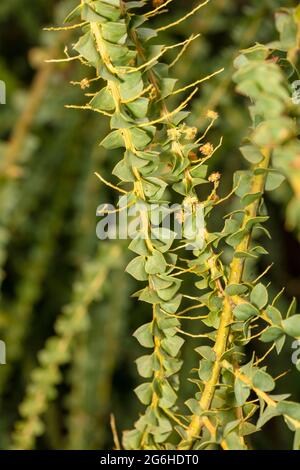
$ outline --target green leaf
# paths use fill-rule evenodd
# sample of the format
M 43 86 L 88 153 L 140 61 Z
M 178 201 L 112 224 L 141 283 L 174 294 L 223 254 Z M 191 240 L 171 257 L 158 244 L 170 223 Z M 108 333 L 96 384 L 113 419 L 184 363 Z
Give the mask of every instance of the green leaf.
M 137 99 L 136 100 L 126 104 L 126 106 L 131 112 L 135 118 L 141 119 L 147 116 L 149 101 L 147 98 L 141 97 Z
M 226 294 L 232 296 L 244 294 L 247 290 L 248 289 L 247 286 L 240 284 L 229 284 L 225 289 Z
M 119 7 L 119 3 L 117 6 L 116 1 L 117 0 L 113 0 L 109 2 L 106 0 L 96 0 L 93 4 L 95 11 L 105 18 L 112 21 L 116 21 L 121 15 L 121 11 Z
M 90 103 L 92 107 L 92 108 L 104 111 L 111 111 L 115 109 L 115 104 L 112 96 L 108 88 L 106 87 L 94 96 Z
M 263 146 L 281 144 L 289 138 L 297 134 L 296 125 L 293 120 L 287 117 L 278 117 L 275 119 L 270 119 L 264 122 L 257 127 L 254 133 L 253 138 L 254 142 L 259 146 Z
M 259 315 L 258 311 L 254 306 L 249 303 L 241 303 L 234 308 L 233 312 L 236 319 L 242 321 L 248 320 L 251 317 Z
M 111 129 L 128 129 L 133 126 L 134 122 L 134 121 L 123 113 L 119 112 L 115 112 L 112 116 L 110 126 L 111 124 Z M 121 130 L 122 135 L 123 137 L 123 134 Z
M 122 101 L 126 101 L 134 99 L 137 96 L 142 93 L 143 89 L 143 83 L 142 76 L 140 72 L 136 72 L 132 73 L 123 75 L 120 75 L 120 91 L 121 99 Z
M 275 18 L 276 20 L 276 27 L 280 34 L 280 46 L 285 50 L 293 49 L 296 45 L 297 35 L 297 26 L 290 11 L 286 10 L 281 10 L 276 12 Z
M 181 303 L 182 299 L 182 296 L 183 295 L 179 294 L 177 296 L 166 302 L 161 302 L 161 305 L 163 309 L 167 312 L 172 314 L 176 313 Z
M 127 27 L 124 20 L 121 21 L 123 22 L 109 22 L 103 23 L 102 28 L 102 34 L 104 39 L 113 43 L 118 44 L 124 44 L 126 40 L 127 36 Z
M 210 361 L 214 362 L 216 359 L 216 355 L 212 348 L 208 346 L 199 346 L 194 350 L 204 358 Z
M 134 238 L 129 245 L 129 249 L 134 252 L 140 255 L 148 256 L 149 254 L 149 250 L 146 243 L 145 239 L 141 236 L 137 236 L 139 237 Z
M 134 450 L 139 449 L 142 436 L 142 433 L 136 429 L 128 431 L 129 430 L 124 431 L 122 441 L 125 449 L 130 450 Z
M 254 433 L 258 430 L 256 426 L 251 423 L 247 422 L 244 422 L 240 424 L 239 429 L 239 436 L 246 436 L 250 435 Z
M 65 17 L 64 22 L 64 23 L 68 23 L 79 17 L 82 9 L 82 4 L 80 4 L 77 6 Z
M 267 216 L 258 216 L 254 217 L 251 217 L 251 218 L 247 220 L 247 222 L 245 226 L 246 230 L 249 231 L 255 226 L 258 224 L 262 223 L 268 220 L 269 217 Z
M 176 357 L 184 343 L 184 339 L 176 335 L 165 338 L 161 341 L 161 345 L 164 350 L 173 357 Z
M 136 387 L 134 391 L 141 402 L 141 403 L 145 405 L 149 405 L 151 401 L 153 392 L 152 388 L 152 384 L 147 382 L 147 383 L 142 384 L 137 387 Z
M 173 285 L 173 280 L 171 277 L 167 276 L 156 275 L 151 279 L 154 288 L 157 290 L 166 289 Z
M 105 45 L 106 50 L 113 64 L 118 66 L 127 65 L 129 61 L 133 61 L 138 53 L 134 50 L 130 50 L 127 46 L 118 45 L 102 40 Z M 103 72 L 103 76 L 104 78 L 104 74 Z
M 164 330 L 165 334 L 169 335 L 170 331 L 165 331 L 172 329 L 174 334 L 176 333 L 176 329 L 180 324 L 179 320 L 177 318 L 166 315 L 157 305 L 156 307 L 156 318 L 158 327 L 160 330 Z
M 261 309 L 267 304 L 268 300 L 268 294 L 267 290 L 263 284 L 259 283 L 253 289 L 250 295 L 250 299 L 253 304 L 259 309 Z
M 239 54 L 234 60 L 234 66 L 237 70 L 238 69 L 242 68 L 249 63 L 249 61 L 245 55 L 243 54 Z
M 297 305 L 297 301 L 295 297 L 294 297 L 289 306 L 286 317 L 287 317 L 287 318 L 296 313 Z
M 234 256 L 234 257 L 239 258 L 246 258 L 255 259 L 258 257 L 255 254 L 251 253 L 248 251 L 235 251 Z
M 133 334 L 133 335 L 143 347 L 147 348 L 151 348 L 154 347 L 154 343 L 152 329 L 152 323 L 148 323 L 139 327 Z
M 168 382 L 168 381 L 165 380 L 161 386 L 161 398 L 159 399 L 159 403 L 162 408 L 171 408 L 175 403 L 177 399 L 177 395 L 173 389 Z
M 145 270 L 145 257 L 143 256 L 139 256 L 135 258 L 127 265 L 126 270 L 131 276 L 140 281 L 144 281 L 148 279 L 148 276 Z
M 150 256 L 148 258 L 145 264 L 145 270 L 147 273 L 152 275 L 161 273 L 165 272 L 166 268 L 167 265 L 164 257 L 162 253 L 157 250 L 154 250 Z
M 199 367 L 198 374 L 201 381 L 206 382 L 211 379 L 214 362 L 215 361 L 205 360 L 207 359 L 202 359 L 199 364 Z
M 133 173 L 130 167 L 127 165 L 125 160 L 123 159 L 124 160 L 120 160 L 114 168 L 112 172 L 112 174 L 113 174 L 118 177 L 121 181 L 128 182 L 134 182 L 135 178 Z
M 182 366 L 183 362 L 184 361 L 179 360 L 176 358 L 170 358 L 166 357 L 164 360 L 164 367 L 166 372 L 166 376 L 168 377 L 178 373 Z
M 282 321 L 282 325 L 284 332 L 290 336 L 297 338 L 300 337 L 300 314 L 296 314 Z
M 169 419 L 168 417 L 164 416 L 161 414 L 157 413 L 158 415 L 158 426 L 159 428 L 162 433 L 171 432 L 173 429 L 172 423 Z
M 205 178 L 207 174 L 208 166 L 206 165 L 203 165 L 199 166 L 195 166 L 195 167 L 191 169 L 190 173 L 193 178 L 205 179 L 204 178 Z M 205 180 L 203 181 L 207 182 Z
M 227 436 L 226 441 L 227 447 L 228 445 L 228 450 L 245 450 L 245 445 L 241 443 L 241 440 L 238 432 L 230 432 Z
M 226 438 L 226 436 L 239 426 L 240 421 L 238 419 L 233 421 L 232 421 L 226 424 L 224 430 L 224 438 Z
M 269 305 L 266 309 L 266 314 L 275 326 L 276 325 L 281 325 L 282 318 L 281 314 L 279 310 L 273 306 Z
M 155 227 L 151 229 L 152 241 L 153 245 L 161 252 L 164 253 L 168 251 L 172 245 L 174 240 L 176 236 L 176 233 L 166 228 L 162 227 Z
M 248 193 L 243 196 L 241 200 L 243 206 L 245 207 L 254 202 L 255 200 L 260 199 L 260 198 L 262 194 L 261 192 L 258 192 L 254 193 Z
M 164 301 L 166 302 L 171 300 L 175 295 L 179 289 L 182 282 L 181 280 L 177 279 L 173 279 L 173 282 L 171 286 L 166 288 L 157 290 L 157 293 L 160 298 Z
M 282 401 L 277 404 L 277 409 L 279 413 L 284 414 L 296 420 L 300 421 L 300 403 L 293 402 L 289 401 Z
M 246 145 L 242 147 L 241 146 L 240 150 L 242 154 L 246 160 L 253 164 L 259 163 L 263 158 L 262 154 L 261 153 L 258 148 L 257 148 L 252 145 Z
M 156 304 L 160 302 L 160 300 L 157 294 L 153 289 L 148 286 L 139 292 L 139 296 L 138 297 L 140 301 L 146 302 L 152 304 Z
M 195 399 L 193 398 L 186 400 L 185 404 L 190 410 L 193 414 L 193 415 L 200 416 L 202 412 L 202 411 L 200 407 L 199 402 Z
M 165 78 L 160 81 L 160 94 L 163 99 L 170 95 L 173 91 L 176 83 L 178 80 L 173 78 Z
M 275 343 L 277 354 L 281 354 L 280 353 L 282 350 L 285 343 L 286 337 L 286 335 L 282 335 L 281 337 L 275 340 Z
M 143 181 L 143 189 L 145 194 L 149 199 L 154 200 L 160 200 L 162 197 L 164 192 L 167 185 L 168 184 L 164 181 L 158 178 L 154 177 L 146 177 L 148 178 L 143 178 L 142 183 Z
M 284 334 L 282 329 L 279 327 L 275 326 L 271 326 L 261 334 L 260 339 L 262 342 L 266 342 L 265 343 L 274 341 L 280 338 Z
M 226 243 L 234 248 L 236 248 L 239 243 L 241 242 L 244 237 L 246 233 L 247 232 L 243 229 L 241 229 L 226 238 Z
M 141 41 L 144 43 L 152 38 L 157 36 L 157 32 L 153 29 L 149 28 L 137 28 L 136 31 Z
M 268 421 L 277 416 L 280 415 L 280 414 L 276 407 L 272 406 L 268 406 L 264 411 L 259 418 L 257 422 L 257 427 L 260 428 L 264 426 Z
M 195 285 L 198 289 L 202 290 L 207 288 L 208 286 L 208 280 L 207 278 L 203 278 L 202 280 L 196 282 Z
M 265 186 L 266 191 L 272 191 L 278 188 L 282 183 L 285 179 L 285 176 L 279 173 L 275 172 L 271 171 L 273 172 L 268 172 L 268 173 Z
M 246 402 L 250 394 L 250 390 L 249 386 L 248 386 L 238 378 L 235 379 L 234 387 L 234 391 L 237 404 L 237 406 L 243 406 Z
M 131 137 L 134 145 L 136 149 L 141 150 L 142 150 L 151 142 L 152 138 L 146 131 L 138 128 L 132 128 L 131 130 L 130 128 Z
M 256 372 L 253 378 L 253 385 L 257 388 L 265 392 L 267 392 L 272 391 L 275 387 L 275 383 L 272 377 L 264 371 L 260 369 L 261 370 L 256 371 Z
M 144 355 L 139 358 L 135 361 L 136 363 L 139 375 L 145 378 L 151 378 L 154 372 L 153 359 L 153 355 Z
M 100 145 L 103 145 L 104 148 L 109 149 L 116 149 L 122 147 L 124 147 L 124 142 L 122 134 L 120 130 L 117 130 L 113 131 L 105 137 L 102 141 Z
M 98 67 L 100 59 L 100 57 L 95 45 L 94 39 L 90 31 L 88 31 L 88 32 L 84 34 L 74 46 L 74 49 L 82 55 L 85 59 L 96 67 Z
M 125 4 L 126 11 L 137 8 L 141 8 L 145 6 L 145 0 L 142 0 L 138 1 L 127 1 Z M 117 1 L 119 2 L 119 0 L 113 0 L 114 2 Z M 103 0 L 106 1 L 111 1 L 109 0 Z
M 268 254 L 268 251 L 264 248 L 260 246 L 256 246 L 252 248 L 251 249 L 251 253 L 264 254 Z

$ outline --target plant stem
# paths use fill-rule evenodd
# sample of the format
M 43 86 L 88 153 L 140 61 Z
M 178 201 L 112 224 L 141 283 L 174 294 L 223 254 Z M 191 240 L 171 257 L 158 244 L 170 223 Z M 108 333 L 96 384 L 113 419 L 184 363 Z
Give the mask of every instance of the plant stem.
M 44 61 L 40 66 L 33 80 L 29 93 L 28 99 L 24 110 L 20 115 L 15 125 L 3 156 L 0 171 L 1 169 L 1 176 L 14 176 L 15 166 L 18 164 L 25 138 L 29 132 L 41 102 L 43 99 L 47 90 L 48 83 L 53 70 L 53 64 L 48 62 Z M 59 38 L 56 44 L 47 51 L 47 58 L 51 58 L 56 55 L 57 51 L 68 35 L 68 33 L 62 33 Z
M 201 410 L 205 412 L 210 409 L 216 387 L 219 382 L 222 367 L 221 364 L 222 357 L 226 351 L 230 332 L 230 325 L 233 319 L 233 303 L 231 297 L 227 295 L 224 297 L 223 309 L 217 334 L 215 344 L 213 349 L 216 356 L 216 360 L 213 367 L 211 377 L 206 383 L 199 403 Z M 192 420 L 187 431 L 187 438 L 179 444 L 179 449 L 190 449 L 193 444 L 193 440 L 201 431 L 203 420 L 201 416 L 193 415 Z M 234 256 L 230 266 L 228 282 L 228 285 L 240 283 L 243 275 L 245 261 L 245 257 L 239 258 Z M 266 171 L 261 174 L 255 175 L 254 174 L 251 187 L 251 194 L 259 193 L 263 193 L 266 176 Z M 260 197 L 246 207 L 242 228 L 246 226 L 247 222 L 251 219 L 256 216 L 261 198 Z M 249 231 L 235 249 L 236 252 L 244 252 L 248 249 L 251 239 L 251 231 Z M 270 150 L 267 148 L 262 149 L 263 160 L 256 167 L 262 169 L 267 169 L 269 165 L 270 155 Z

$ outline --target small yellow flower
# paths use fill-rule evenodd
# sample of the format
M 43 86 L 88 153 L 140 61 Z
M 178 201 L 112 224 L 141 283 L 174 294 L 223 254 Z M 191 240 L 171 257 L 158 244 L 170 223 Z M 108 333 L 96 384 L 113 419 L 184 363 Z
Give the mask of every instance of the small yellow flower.
M 200 151 L 203 155 L 208 156 L 212 154 L 214 150 L 214 148 L 212 144 L 208 142 L 209 143 L 207 143 L 203 145 L 199 148 Z
M 167 133 L 170 139 L 173 140 L 178 140 L 180 138 L 181 134 L 181 130 L 177 128 L 172 128 L 168 129 Z
M 215 120 L 219 117 L 218 113 L 212 110 L 208 110 L 206 116 L 211 119 Z
M 185 206 L 192 206 L 198 203 L 198 198 L 195 196 L 188 196 L 184 199 L 183 204 Z
M 81 89 L 85 89 L 90 87 L 90 83 L 88 79 L 86 78 L 85 78 L 81 80 L 80 85 Z
M 208 181 L 215 183 L 216 182 L 220 180 L 221 176 L 222 175 L 218 172 L 215 172 L 213 173 L 209 176 Z
M 187 139 L 190 140 L 194 139 L 197 133 L 197 128 L 195 127 L 187 127 L 185 130 L 185 134 Z

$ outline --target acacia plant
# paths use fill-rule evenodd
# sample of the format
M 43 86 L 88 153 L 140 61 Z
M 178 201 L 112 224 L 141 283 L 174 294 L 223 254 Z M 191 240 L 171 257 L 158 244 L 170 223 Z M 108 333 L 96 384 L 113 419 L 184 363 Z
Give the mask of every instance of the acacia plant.
M 114 188 L 119 196 L 119 212 L 139 205 L 139 225 L 128 248 L 136 255 L 127 267 L 127 271 L 142 284 L 135 297 L 149 305 L 149 319 L 133 333 L 137 340 L 149 352 L 136 360 L 139 375 L 145 380 L 134 391 L 145 408 L 132 430 L 123 433 L 122 447 L 126 449 L 246 449 L 251 447 L 249 435 L 260 431 L 268 420 L 280 415 L 295 434 L 294 449 L 300 448 L 300 404 L 289 400 L 289 394 L 273 395 L 277 380 L 264 364 L 273 350 L 280 354 L 287 336 L 300 338 L 300 315 L 295 314 L 295 300 L 285 312 L 278 308 L 281 292 L 272 299 L 262 281 L 267 270 L 255 275 L 250 268 L 259 257 L 267 253 L 258 238 L 270 235 L 265 225 L 268 219 L 264 193 L 276 189 L 289 172 L 289 161 L 298 152 L 297 110 L 291 99 L 291 83 L 296 73 L 299 38 L 299 9 L 282 11 L 276 16 L 280 39 L 269 45 L 257 45 L 242 52 L 235 61 L 237 92 L 247 97 L 252 122 L 247 139 L 241 148 L 247 167 L 234 173 L 232 190 L 227 196 L 220 197 L 221 177 L 219 172 L 210 173 L 209 164 L 216 150 L 222 151 L 221 143 L 215 147 L 208 139 L 209 131 L 218 117 L 216 110 L 209 110 L 203 120 L 207 128 L 201 135 L 188 119 L 186 108 L 202 82 L 212 77 L 200 77 L 195 83 L 179 88 L 171 74 L 172 67 L 191 42 L 198 38 L 195 34 L 179 44 L 159 45 L 159 34 L 199 13 L 205 15 L 206 1 L 199 4 L 187 14 L 173 23 L 155 29 L 151 27 L 151 20 L 173 1 L 153 2 L 112 0 L 82 0 L 65 21 L 72 23 L 66 29 L 79 29 L 83 32 L 73 47 L 75 54 L 59 60 L 81 60 L 83 77 L 79 84 L 82 89 L 95 88 L 94 92 L 88 91 L 89 102 L 82 106 L 71 106 L 93 111 L 110 118 L 111 131 L 101 144 L 107 149 L 120 149 L 113 175 L 120 181 L 114 184 L 97 174 L 102 182 Z M 184 343 L 184 337 L 197 339 L 196 355 L 200 356 L 199 366 L 192 370 L 190 380 L 195 384 L 195 395 L 189 398 L 181 410 L 180 372 L 182 367 L 180 351 Z M 167 216 L 165 203 L 180 202 L 183 211 L 176 215 L 177 223 L 185 228 L 180 241 L 172 230 L 151 224 L 153 209 Z M 218 220 L 220 204 L 227 204 L 231 199 L 234 209 L 225 216 L 225 222 Z M 204 213 L 205 229 L 196 233 L 192 230 L 200 215 Z M 197 325 L 197 334 L 185 330 L 181 324 L 187 319 Z M 182 48 L 170 65 L 163 60 L 174 48 Z M 257 351 L 257 341 L 267 344 L 262 356 Z M 193 349 L 189 339 L 184 347 Z M 196 286 L 191 295 L 191 282 Z M 95 74 L 90 78 L 91 68 Z

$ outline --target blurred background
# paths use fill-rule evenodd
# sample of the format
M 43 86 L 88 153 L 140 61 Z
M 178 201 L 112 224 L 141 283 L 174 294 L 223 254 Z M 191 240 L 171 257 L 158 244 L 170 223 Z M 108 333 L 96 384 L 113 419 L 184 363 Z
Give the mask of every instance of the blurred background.
M 129 296 L 139 288 L 124 270 L 130 256 L 126 249 L 126 242 L 100 241 L 96 238 L 96 207 L 103 202 L 114 202 L 116 196 L 93 175 L 98 170 L 107 180 L 118 159 L 118 152 L 108 152 L 98 145 L 108 130 L 108 121 L 97 113 L 66 109 L 65 104 L 84 104 L 83 90 L 69 83 L 84 78 L 82 67 L 76 63 L 54 64 L 45 63 L 45 58 L 62 57 L 64 45 L 73 43 L 77 33 L 44 32 L 42 27 L 62 24 L 64 16 L 77 4 L 77 0 L 11 0 L 0 4 L 0 79 L 6 83 L 6 105 L 0 105 L 0 280 L 1 286 L 0 309 L 0 338 L 7 344 L 6 365 L 0 365 L 0 448 L 6 449 L 10 447 L 11 434 L 19 409 L 43 348 L 56 364 L 48 381 L 42 380 L 44 399 L 41 409 L 40 436 L 35 443 L 36 449 L 111 449 L 110 413 L 114 413 L 119 431 L 131 427 L 141 408 L 132 390 L 139 383 L 134 361 L 143 352 L 131 334 L 149 315 L 148 308 Z M 256 43 L 273 41 L 276 37 L 273 18 L 277 7 L 295 6 L 295 2 L 275 0 L 213 0 L 193 18 L 175 28 L 161 39 L 169 43 L 186 38 L 188 32 L 202 33 L 172 71 L 183 85 L 224 67 L 225 71 L 202 85 L 200 92 L 194 100 L 189 121 L 201 130 L 206 127 L 205 115 L 209 108 L 217 111 L 220 117 L 210 135 L 210 141 L 216 145 L 223 135 L 223 145 L 212 160 L 211 171 L 216 169 L 222 173 L 222 191 L 225 195 L 231 187 L 233 171 L 245 166 L 238 149 L 250 125 L 246 101 L 236 94 L 231 80 L 233 69 L 232 62 L 240 50 Z M 268 227 L 274 237 L 265 244 L 271 256 L 265 256 L 255 268 L 259 273 L 273 261 L 274 265 L 267 278 L 275 295 L 284 285 L 286 289 L 281 301 L 284 309 L 294 296 L 300 297 L 300 202 L 286 181 L 267 201 L 270 217 Z M 295 400 L 300 399 L 300 382 L 291 360 L 292 350 L 289 343 L 280 359 L 272 355 L 275 372 L 289 369 L 289 373 L 278 384 L 278 389 L 289 390 Z M 260 448 L 291 448 L 291 436 L 279 419 L 267 426 L 265 434 L 253 438 L 253 446 Z M 160 15 L 154 20 L 159 24 L 176 18 L 196 2 L 173 0 L 168 16 Z M 55 342 L 48 339 L 61 332 L 69 337 L 66 357 L 55 357 Z M 184 378 L 193 365 L 193 358 L 183 349 L 185 365 L 181 385 L 185 395 L 193 393 L 193 385 Z M 232 209 L 229 202 L 220 209 L 220 218 Z M 36 403 L 27 402 L 33 409 Z

